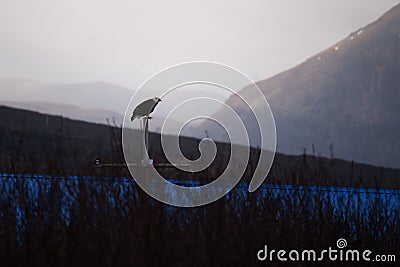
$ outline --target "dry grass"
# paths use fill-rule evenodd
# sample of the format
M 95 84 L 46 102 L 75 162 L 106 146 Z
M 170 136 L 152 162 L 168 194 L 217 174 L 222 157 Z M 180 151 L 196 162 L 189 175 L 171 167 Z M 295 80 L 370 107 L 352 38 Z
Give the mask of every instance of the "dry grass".
M 43 179 L 29 177 L 11 178 L 2 177 L 0 185 L 0 257 L 3 266 L 47 266 L 51 265 L 68 266 L 158 266 L 169 265 L 202 266 L 256 263 L 255 253 L 265 244 L 278 248 L 326 248 L 333 245 L 339 237 L 345 237 L 353 248 L 366 248 L 395 253 L 400 245 L 400 223 L 399 210 L 392 204 L 394 200 L 370 193 L 349 198 L 347 194 L 329 193 L 313 193 L 295 190 L 260 190 L 251 195 L 242 189 L 236 189 L 225 198 L 201 208 L 175 208 L 160 203 L 150 198 L 131 181 L 119 179 L 115 180 Z M 390 196 L 400 203 L 400 194 Z

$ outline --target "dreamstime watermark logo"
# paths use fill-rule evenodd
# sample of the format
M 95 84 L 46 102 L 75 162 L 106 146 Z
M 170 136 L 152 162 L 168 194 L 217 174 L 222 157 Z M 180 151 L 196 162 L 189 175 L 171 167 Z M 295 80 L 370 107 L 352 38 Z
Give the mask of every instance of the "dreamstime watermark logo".
M 126 110 L 123 123 L 122 138 L 124 157 L 130 172 L 139 186 L 148 194 L 154 198 L 164 203 L 181 207 L 191 207 L 200 206 L 213 202 L 227 194 L 239 181 L 246 169 L 249 161 L 251 140 L 255 136 L 250 130 L 256 129 L 260 150 L 259 159 L 249 186 L 249 191 L 253 192 L 264 182 L 271 167 L 275 153 L 276 145 L 276 132 L 274 119 L 270 108 L 262 92 L 252 80 L 237 70 L 226 65 L 210 62 L 191 62 L 170 67 L 156 74 L 143 83 L 133 96 Z M 134 130 L 133 124 L 141 122 L 131 115 L 135 110 L 139 113 L 138 105 L 149 99 L 162 99 L 157 108 L 169 106 L 165 103 L 182 98 L 182 94 L 187 96 L 167 112 L 163 112 L 165 120 L 161 129 L 161 148 L 171 166 L 190 173 L 197 172 L 207 169 L 213 162 L 217 154 L 217 147 L 214 140 L 207 137 L 202 139 L 199 144 L 200 157 L 195 160 L 187 159 L 180 149 L 179 140 L 182 129 L 189 123 L 199 119 L 207 120 L 223 128 L 227 135 L 231 144 L 229 161 L 221 175 L 210 183 L 201 186 L 191 187 L 180 186 L 169 181 L 162 176 L 151 162 L 148 155 L 146 137 Z M 218 98 L 205 95 L 191 94 L 183 94 L 185 88 L 196 87 L 198 92 L 202 91 L 201 86 L 207 86 L 228 94 L 235 99 L 235 105 L 230 105 Z M 218 106 L 221 115 L 210 116 L 208 111 Z M 179 114 L 179 122 L 174 119 Z M 147 125 L 142 124 L 142 128 L 146 129 Z M 208 129 L 197 129 L 204 131 Z
M 340 238 L 336 241 L 338 242 L 336 243 L 338 248 L 341 249 L 347 247 L 347 242 L 344 238 Z
M 337 249 L 330 247 L 319 251 L 311 249 L 301 250 L 294 249 L 289 251 L 285 250 L 268 249 L 266 244 L 263 249 L 260 249 L 257 253 L 257 259 L 260 261 L 279 261 L 284 262 L 288 261 L 299 262 L 334 261 L 357 262 L 363 261 L 368 262 L 395 262 L 397 257 L 393 254 L 375 254 L 370 250 L 366 249 L 361 251 L 356 249 L 346 249 L 347 245 L 347 241 L 343 238 L 339 238 L 336 243 Z

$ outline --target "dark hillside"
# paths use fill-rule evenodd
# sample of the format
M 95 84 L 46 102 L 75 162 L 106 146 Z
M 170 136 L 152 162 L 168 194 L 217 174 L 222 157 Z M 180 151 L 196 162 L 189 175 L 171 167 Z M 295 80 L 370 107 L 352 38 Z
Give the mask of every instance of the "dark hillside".
M 105 175 L 130 176 L 124 166 L 124 160 L 121 147 L 121 128 L 67 119 L 58 116 L 54 116 L 1 106 L 0 111 L 0 121 L 1 172 L 31 173 L 103 174 Z M 336 159 L 331 159 L 314 156 L 293 156 L 277 154 L 269 176 L 266 183 L 313 185 L 325 185 L 391 188 L 397 188 L 400 176 L 400 171 L 395 169 L 383 168 Z M 208 181 L 219 176 L 225 168 L 230 155 L 230 144 L 217 143 L 218 152 L 216 159 L 210 168 L 200 173 L 190 174 L 179 171 L 174 168 L 159 168 L 159 172 L 169 178 L 187 180 L 187 179 Z M 180 145 L 184 155 L 189 158 L 194 159 L 199 157 L 198 145 L 199 139 L 180 137 Z M 150 155 L 156 163 L 168 163 L 163 153 L 161 147 L 159 134 L 150 134 Z M 258 159 L 258 151 L 252 148 L 250 161 L 244 181 L 249 181 Z M 99 156 L 104 167 L 96 169 L 92 163 Z

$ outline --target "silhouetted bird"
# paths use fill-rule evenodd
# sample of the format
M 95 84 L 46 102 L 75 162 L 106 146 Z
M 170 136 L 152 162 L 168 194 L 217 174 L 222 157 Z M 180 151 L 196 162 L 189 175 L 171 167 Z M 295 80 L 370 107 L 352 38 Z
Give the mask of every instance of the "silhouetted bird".
M 132 115 L 131 120 L 132 122 L 134 119 L 138 119 L 142 117 L 149 116 L 150 113 L 152 113 L 159 102 L 163 100 L 159 99 L 161 98 L 155 97 L 151 99 L 149 99 L 147 100 L 138 105 L 134 110 Z

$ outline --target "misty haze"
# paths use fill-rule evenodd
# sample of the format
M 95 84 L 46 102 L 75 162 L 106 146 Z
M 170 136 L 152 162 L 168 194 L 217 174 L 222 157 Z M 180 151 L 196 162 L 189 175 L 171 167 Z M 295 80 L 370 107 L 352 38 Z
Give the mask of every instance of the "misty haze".
M 335 246 L 339 237 L 347 240 L 349 249 L 368 249 L 376 253 L 396 254 L 400 245 L 400 107 L 400 0 L 316 1 L 211 1 L 193 2 L 173 0 L 165 2 L 141 1 L 49 1 L 5 1 L 0 5 L 0 266 L 225 266 L 258 265 L 256 254 L 264 245 L 285 249 L 323 249 Z M 151 168 L 170 184 L 192 188 L 186 197 L 207 195 L 204 188 L 228 173 L 227 183 L 234 188 L 212 203 L 197 208 L 184 208 L 165 204 L 144 190 L 131 168 Z M 195 61 L 219 63 L 240 73 L 249 81 L 238 88 L 228 88 L 198 80 L 173 88 L 169 83 L 146 87 L 146 83 L 172 66 Z M 135 107 L 154 98 L 156 105 L 135 117 Z M 271 120 L 263 116 L 261 125 L 255 114 L 269 114 L 269 107 L 274 119 L 262 136 L 262 130 Z M 162 143 L 177 144 L 179 151 L 167 154 Z M 210 164 L 202 162 L 202 155 L 216 148 Z M 265 164 L 269 169 L 268 175 L 257 176 L 259 166 Z M 243 124 L 247 138 L 234 138 L 231 133 L 239 133 Z M 180 196 L 171 193 L 168 197 L 176 204 Z M 146 177 L 148 186 L 154 185 L 154 177 Z M 127 157 L 127 149 L 135 155 L 132 162 Z M 345 262 L 324 262 L 333 267 Z M 254 84 L 259 88 L 260 95 L 254 94 Z M 225 129 L 218 121 L 229 122 Z M 235 124 L 232 112 L 240 122 Z M 234 151 L 240 151 L 240 157 L 235 157 Z M 219 75 L 206 72 L 211 78 Z

